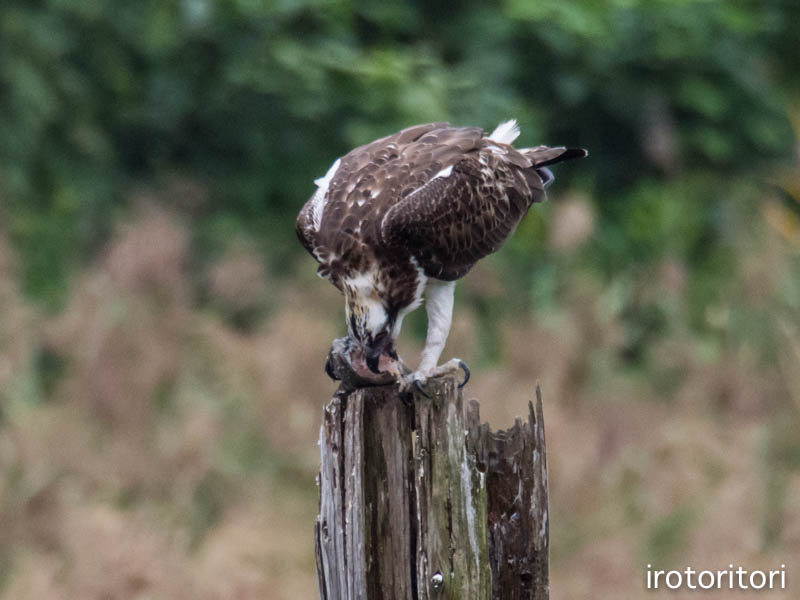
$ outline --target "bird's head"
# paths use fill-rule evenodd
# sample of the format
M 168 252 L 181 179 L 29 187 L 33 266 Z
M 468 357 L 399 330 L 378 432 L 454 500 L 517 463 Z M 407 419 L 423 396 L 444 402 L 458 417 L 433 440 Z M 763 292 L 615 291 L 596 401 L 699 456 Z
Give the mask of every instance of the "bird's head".
M 374 373 L 379 373 L 392 362 L 398 360 L 394 345 L 399 329 L 396 317 L 397 312 L 391 310 L 373 285 L 346 285 L 345 289 L 346 307 L 346 317 L 349 335 L 361 349 L 367 366 Z

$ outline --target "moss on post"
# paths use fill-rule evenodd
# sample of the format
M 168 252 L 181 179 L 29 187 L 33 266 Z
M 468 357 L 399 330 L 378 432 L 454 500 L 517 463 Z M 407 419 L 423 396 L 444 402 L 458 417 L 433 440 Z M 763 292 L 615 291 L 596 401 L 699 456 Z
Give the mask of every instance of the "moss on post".
M 326 408 L 321 432 L 320 511 L 316 527 L 317 560 L 321 599 L 330 600 L 538 599 L 548 598 L 548 543 L 546 461 L 540 397 L 535 413 L 531 404 L 527 424 L 518 419 L 512 429 L 495 433 L 479 421 L 479 404 L 473 400 L 466 408 L 455 379 L 448 377 L 431 381 L 427 389 L 430 395 L 402 398 L 395 387 L 367 388 L 336 397 Z

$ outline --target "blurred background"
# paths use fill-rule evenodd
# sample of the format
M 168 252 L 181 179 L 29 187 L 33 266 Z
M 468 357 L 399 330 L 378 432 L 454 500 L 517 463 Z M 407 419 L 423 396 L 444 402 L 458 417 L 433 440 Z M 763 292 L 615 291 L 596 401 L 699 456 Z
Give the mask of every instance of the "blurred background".
M 0 599 L 316 598 L 313 540 L 320 411 L 335 389 L 321 368 L 331 340 L 344 332 L 343 301 L 294 238 L 294 217 L 332 161 L 351 148 L 409 125 L 437 120 L 492 129 L 501 119 L 518 118 L 523 146 L 568 144 L 590 148 L 590 159 L 558 166 L 549 203 L 536 206 L 501 252 L 480 263 L 459 286 L 453 330 L 444 356 L 461 355 L 474 370 L 467 394 L 481 399 L 483 415 L 496 428 L 508 427 L 542 384 L 550 449 L 553 598 L 642 598 L 647 563 L 659 568 L 787 567 L 790 590 L 769 598 L 798 598 L 800 566 L 800 4 L 792 0 L 685 0 L 373 2 L 281 0 L 4 0 L 0 6 Z M 405 326 L 400 353 L 415 362 L 425 334 L 423 310 Z

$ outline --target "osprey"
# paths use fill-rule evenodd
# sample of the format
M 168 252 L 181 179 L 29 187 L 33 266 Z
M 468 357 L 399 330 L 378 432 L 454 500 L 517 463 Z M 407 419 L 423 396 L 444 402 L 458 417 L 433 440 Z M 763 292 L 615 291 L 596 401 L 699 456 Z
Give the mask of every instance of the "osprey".
M 547 165 L 588 155 L 584 149 L 542 146 L 517 149 L 511 145 L 520 133 L 515 120 L 501 123 L 489 136 L 478 127 L 453 127 L 446 123 L 420 124 L 360 147 L 337 159 L 324 176 L 315 181 L 317 189 L 297 216 L 296 231 L 301 243 L 319 262 L 318 274 L 336 286 L 344 295 L 348 336 L 335 341 L 332 352 L 344 357 L 362 385 L 374 374 L 376 383 L 398 380 L 404 390 L 414 385 L 421 390 L 428 378 L 464 368 L 466 381 L 470 371 L 459 358 L 437 366 L 451 326 L 455 281 L 467 274 L 477 261 L 500 248 L 534 203 L 545 200 L 545 190 L 555 179 Z M 406 315 L 420 306 L 424 297 L 428 321 L 426 341 L 418 369 L 411 373 L 398 358 L 394 345 Z

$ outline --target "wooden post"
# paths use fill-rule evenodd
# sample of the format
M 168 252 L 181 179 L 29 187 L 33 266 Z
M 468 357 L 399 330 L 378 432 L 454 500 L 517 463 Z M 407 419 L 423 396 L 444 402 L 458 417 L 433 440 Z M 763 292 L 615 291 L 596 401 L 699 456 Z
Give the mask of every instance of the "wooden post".
M 549 539 L 545 442 L 540 391 L 536 390 L 536 409 L 530 403 L 527 423 L 518 418 L 511 429 L 492 433 L 487 424 L 480 424 L 478 402 L 473 400 L 465 407 L 453 376 L 431 381 L 427 388 L 430 398 L 415 394 L 411 403 L 404 403 L 395 386 L 360 389 L 347 395 L 338 395 L 327 405 L 321 430 L 320 511 L 316 525 L 316 555 L 321 600 L 425 600 L 520 599 L 546 600 L 549 596 L 548 569 Z

